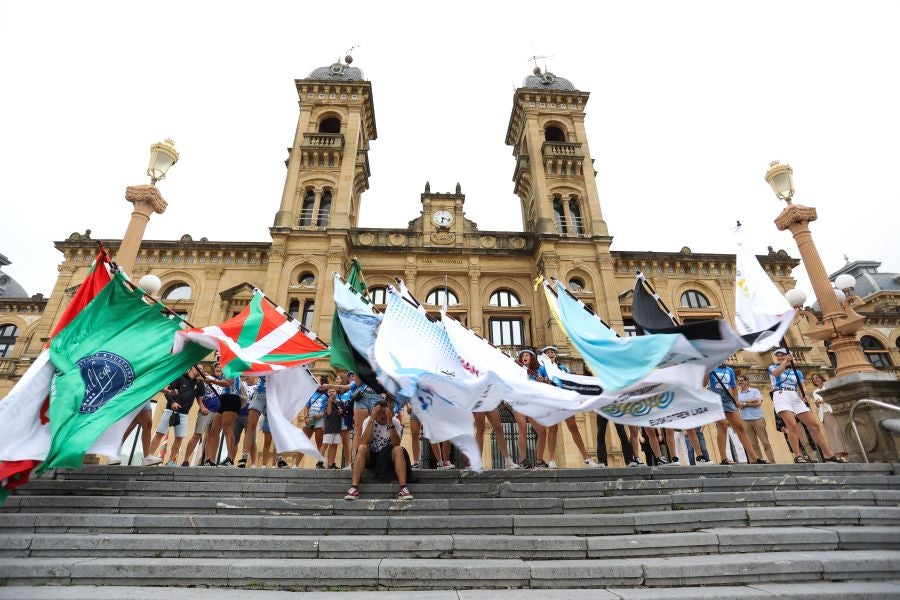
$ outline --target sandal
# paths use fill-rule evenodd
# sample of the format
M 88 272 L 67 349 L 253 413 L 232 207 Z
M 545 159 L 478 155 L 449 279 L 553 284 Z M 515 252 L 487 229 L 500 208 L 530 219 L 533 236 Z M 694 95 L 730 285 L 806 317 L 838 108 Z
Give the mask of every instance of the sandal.
M 794 462 L 797 464 L 808 464 L 808 460 L 802 456 L 798 456 L 794 458 Z
M 848 462 L 845 458 L 834 455 L 834 456 L 829 457 L 824 459 L 824 462 L 837 463 L 848 463 Z
M 732 460 L 725 458 L 720 463 L 720 465 L 732 465 L 736 464 Z

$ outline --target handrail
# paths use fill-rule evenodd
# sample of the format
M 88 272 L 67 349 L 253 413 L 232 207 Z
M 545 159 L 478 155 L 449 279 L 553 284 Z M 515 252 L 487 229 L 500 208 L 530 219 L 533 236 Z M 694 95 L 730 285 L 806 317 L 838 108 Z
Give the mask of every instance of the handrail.
M 900 412 L 900 407 L 875 400 L 865 399 L 861 399 L 852 406 L 849 413 L 850 422 L 863 456 L 865 463 L 869 463 L 865 449 L 863 446 L 854 417 L 854 412 L 859 405 L 864 404 L 873 405 Z

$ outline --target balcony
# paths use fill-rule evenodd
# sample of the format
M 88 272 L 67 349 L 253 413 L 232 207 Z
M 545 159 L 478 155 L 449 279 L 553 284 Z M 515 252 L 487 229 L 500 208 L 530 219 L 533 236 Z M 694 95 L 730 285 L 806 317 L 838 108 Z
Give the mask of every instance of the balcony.
M 555 215 L 556 219 L 556 227 L 558 235 L 569 237 L 588 237 L 586 222 L 585 218 L 570 215 L 568 218 L 568 222 L 564 221 L 559 215 Z
M 541 149 L 545 171 L 548 175 L 555 176 L 577 176 L 582 174 L 584 155 L 582 149 L 582 144 L 578 143 L 560 142 L 543 142 Z
M 584 158 L 581 143 L 561 142 L 547 142 L 542 143 L 541 152 L 545 159 L 550 158 L 568 158 L 580 160 Z
M 342 149 L 344 145 L 344 138 L 342 134 L 318 133 L 304 133 L 303 139 L 302 148 L 315 148 Z
M 317 133 L 304 133 L 301 149 L 301 165 L 311 167 L 339 167 L 341 163 L 344 145 L 344 138 L 342 134 Z

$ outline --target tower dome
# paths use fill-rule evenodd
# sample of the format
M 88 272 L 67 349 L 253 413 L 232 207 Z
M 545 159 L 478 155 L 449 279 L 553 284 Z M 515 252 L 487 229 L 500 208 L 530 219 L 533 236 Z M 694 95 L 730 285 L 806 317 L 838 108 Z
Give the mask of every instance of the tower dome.
M 345 62 L 338 61 L 330 65 L 315 69 L 309 74 L 308 79 L 312 80 L 333 81 L 364 81 L 365 77 L 361 69 L 349 65 L 353 58 L 348 55 L 345 59 Z
M 524 79 L 522 87 L 524 88 L 550 90 L 571 91 L 576 91 L 575 86 L 567 79 L 559 77 L 548 71 L 541 72 L 536 68 L 534 73 L 528 76 Z

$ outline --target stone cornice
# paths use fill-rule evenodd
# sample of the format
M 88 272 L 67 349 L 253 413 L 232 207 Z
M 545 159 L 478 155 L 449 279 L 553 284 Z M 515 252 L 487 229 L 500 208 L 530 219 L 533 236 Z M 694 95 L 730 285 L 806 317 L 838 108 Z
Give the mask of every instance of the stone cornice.
M 6 313 L 10 314 L 21 313 L 43 313 L 48 301 L 46 298 L 38 299 L 25 298 L 17 299 L 6 298 L 8 299 L 0 299 L 0 313 Z

